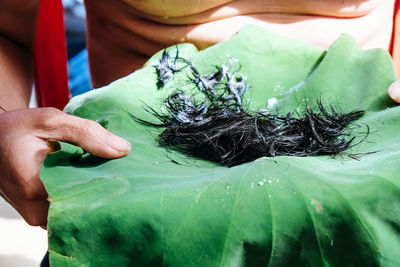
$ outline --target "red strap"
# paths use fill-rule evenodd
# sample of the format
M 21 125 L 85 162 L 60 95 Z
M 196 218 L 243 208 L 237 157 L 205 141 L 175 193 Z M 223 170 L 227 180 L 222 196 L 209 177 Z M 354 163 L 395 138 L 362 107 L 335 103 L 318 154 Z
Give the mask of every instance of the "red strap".
M 35 71 L 35 84 L 37 95 L 38 105 L 41 107 L 55 107 L 61 109 L 66 105 L 70 97 L 68 82 L 67 60 L 64 22 L 62 0 L 40 0 L 39 7 L 36 37 L 34 49 Z

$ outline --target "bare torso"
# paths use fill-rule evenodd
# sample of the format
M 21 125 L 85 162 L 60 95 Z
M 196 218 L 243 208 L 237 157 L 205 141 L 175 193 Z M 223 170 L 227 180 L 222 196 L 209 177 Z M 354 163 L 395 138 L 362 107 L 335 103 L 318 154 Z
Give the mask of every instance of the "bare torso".
M 348 33 L 354 36 L 360 47 L 367 48 L 376 47 L 389 48 L 392 33 L 393 23 L 394 0 L 289 0 L 285 1 L 277 0 L 202 0 L 197 1 L 175 0 L 86 0 L 88 23 L 88 40 L 89 56 L 94 87 L 102 86 L 133 71 L 141 66 L 150 56 L 164 47 L 183 42 L 190 42 L 202 49 L 228 38 L 233 35 L 242 27 L 247 24 L 256 24 L 262 26 L 271 31 L 298 38 L 320 46 L 328 47 L 341 33 Z

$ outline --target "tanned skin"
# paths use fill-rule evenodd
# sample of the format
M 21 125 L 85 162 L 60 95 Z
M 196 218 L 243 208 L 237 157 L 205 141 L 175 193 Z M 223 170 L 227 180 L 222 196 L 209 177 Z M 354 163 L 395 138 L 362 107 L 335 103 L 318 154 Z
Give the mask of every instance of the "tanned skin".
M 394 4 L 395 0 L 303 0 L 299 1 L 293 0 L 284 1 L 280 0 L 207 0 L 197 1 L 175 0 L 85 0 L 87 12 L 88 30 L 88 43 L 89 57 L 93 86 L 98 87 L 103 86 L 118 78 L 123 77 L 142 65 L 148 58 L 156 52 L 168 46 L 183 42 L 189 42 L 195 44 L 200 50 L 231 37 L 241 28 L 247 24 L 256 24 L 270 31 L 300 39 L 319 46 L 328 47 L 343 33 L 351 34 L 361 48 L 368 48 L 377 47 L 389 49 L 392 35 Z M 398 63 L 399 52 L 393 51 Z M 400 44 L 396 44 L 393 49 L 400 50 Z M 396 27 L 396 38 L 398 33 L 400 27 Z
M 47 108 L 27 109 L 33 80 L 33 65 L 32 54 L 36 24 L 37 10 L 38 1 L 8 0 L 1 0 L 0 19 L 0 105 L 9 112 L 0 111 L 0 192 L 3 196 L 22 216 L 31 225 L 46 227 L 48 206 L 47 193 L 39 177 L 40 164 L 51 150 L 45 140 L 52 139 L 69 142 L 80 146 L 92 154 L 106 158 L 115 158 L 125 156 L 130 150 L 130 143 L 110 133 L 95 122 L 68 115 L 54 108 Z
M 327 47 L 343 32 L 348 32 L 354 36 L 361 48 L 382 47 L 388 50 L 392 32 L 394 0 L 305 0 L 301 1 L 291 0 L 286 1 L 276 0 L 207 0 L 197 1 L 175 0 L 86 0 L 88 27 L 88 47 L 91 72 L 94 87 L 103 86 L 139 68 L 151 55 L 169 45 L 184 42 L 191 42 L 202 49 L 228 38 L 244 25 L 250 23 L 257 24 L 275 32 L 305 40 L 311 43 Z M 0 0 L 0 105 L 9 112 L 0 111 L 0 192 L 4 197 L 24 218 L 31 225 L 47 226 L 48 195 L 39 178 L 40 163 L 51 150 L 45 140 L 52 139 L 69 142 L 80 146 L 89 152 L 101 157 L 114 158 L 125 156 L 132 149 L 128 142 L 110 133 L 94 122 L 69 115 L 52 108 L 27 109 L 33 80 L 33 60 L 32 54 L 36 27 L 38 0 L 27 1 L 19 0 Z M 396 18 L 394 54 L 397 73 L 400 76 L 400 45 L 399 41 L 400 19 Z M 389 92 L 393 99 L 400 102 L 400 83 L 391 85 Z

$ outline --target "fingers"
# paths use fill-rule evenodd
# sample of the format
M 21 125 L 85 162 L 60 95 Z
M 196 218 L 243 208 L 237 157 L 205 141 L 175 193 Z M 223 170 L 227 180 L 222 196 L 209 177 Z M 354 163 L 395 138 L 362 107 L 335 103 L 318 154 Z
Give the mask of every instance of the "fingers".
M 17 210 L 27 223 L 33 226 L 46 225 L 47 219 L 47 212 L 49 205 L 47 200 L 48 195 L 39 177 L 40 169 L 40 165 L 49 151 L 49 149 L 44 141 L 36 137 L 29 135 L 21 135 L 16 133 L 13 138 L 7 138 L 6 142 L 12 146 L 4 147 L 5 156 L 1 162 L 2 175 L 2 179 L 0 184 L 0 188 L 8 202 Z
M 19 198 L 10 203 L 19 213 L 28 224 L 32 226 L 46 226 L 47 224 L 48 209 L 50 204 L 47 199 L 29 200 L 23 198 Z
M 389 95 L 392 100 L 398 103 L 400 103 L 400 80 L 399 80 L 395 82 L 389 87 L 388 92 Z
M 115 158 L 124 156 L 129 153 L 131 146 L 129 142 L 112 134 L 95 122 L 66 114 L 54 108 L 42 108 L 38 109 L 31 109 L 17 110 L 0 114 L 0 192 L 23 217 L 31 225 L 39 225 L 45 227 L 47 220 L 47 215 L 49 204 L 47 200 L 48 195 L 39 177 L 41 163 L 48 153 L 58 150 L 56 140 L 68 142 L 79 146 L 95 155 L 106 158 Z
M 66 114 L 56 109 L 50 109 L 41 109 L 41 114 L 36 119 L 35 127 L 37 128 L 41 138 L 58 140 L 68 142 L 80 146 L 86 151 L 103 158 L 117 158 L 127 155 L 131 149 L 131 144 L 127 141 L 109 132 L 96 122 Z
M 13 195 L 13 202 L 8 197 L 4 195 L 0 192 L 0 196 L 4 198 L 9 204 L 13 206 L 29 225 L 34 226 L 40 226 L 45 229 L 47 226 L 47 219 L 49 204 L 50 204 L 47 198 L 48 197 L 35 200 L 31 200 L 27 199 L 22 196 L 17 194 Z

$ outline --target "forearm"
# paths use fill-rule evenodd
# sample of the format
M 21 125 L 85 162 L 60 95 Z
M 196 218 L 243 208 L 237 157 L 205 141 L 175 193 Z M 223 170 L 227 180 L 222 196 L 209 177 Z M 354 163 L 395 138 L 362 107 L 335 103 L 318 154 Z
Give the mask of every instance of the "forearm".
M 28 107 L 33 80 L 33 48 L 35 40 L 35 34 L 36 30 L 38 6 L 39 0 L 33 0 L 29 1 L 21 0 L 0 0 L 1 4 L 0 13 L 0 105 L 7 110 L 11 110 L 21 108 Z
M 18 44 L 4 36 L 0 36 L 0 106 L 7 110 L 11 110 L 28 107 L 33 80 L 33 61 L 32 53 L 29 49 Z
M 398 79 L 400 79 L 400 11 L 398 11 L 396 17 L 394 21 L 393 47 L 393 51 L 392 51 L 395 68 L 396 74 Z

